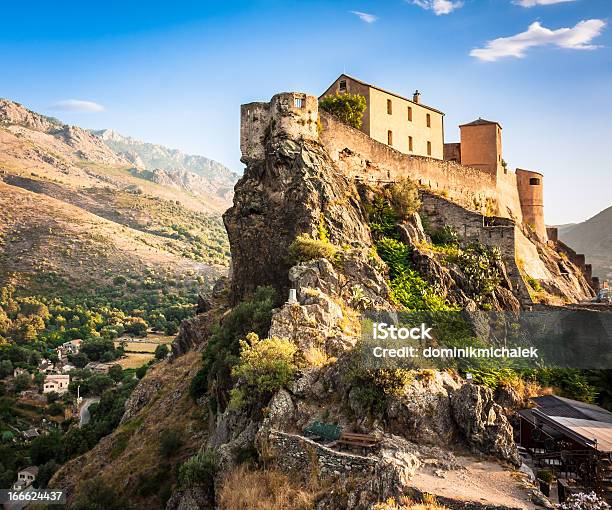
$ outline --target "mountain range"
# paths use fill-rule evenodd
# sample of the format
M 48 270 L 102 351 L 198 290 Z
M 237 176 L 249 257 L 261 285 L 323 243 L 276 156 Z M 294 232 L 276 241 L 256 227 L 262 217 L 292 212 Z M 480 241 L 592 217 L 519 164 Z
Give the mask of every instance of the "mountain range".
M 577 251 L 586 255 L 587 263 L 591 263 L 593 267 L 593 274 L 604 279 L 612 279 L 612 205 L 586 221 L 577 224 L 560 226 L 559 231 L 559 236 L 561 240 Z
M 219 163 L 201 156 L 192 156 L 160 146 L 136 141 L 109 130 L 94 132 L 36 113 L 13 101 L 0 98 L 0 286 L 11 283 L 34 292 L 56 291 L 59 287 L 82 291 L 95 289 L 111 281 L 114 276 L 124 274 L 143 279 L 150 273 L 166 274 L 169 280 L 181 275 L 193 274 L 215 277 L 230 263 L 227 238 L 220 215 L 231 204 L 232 188 L 238 176 Z

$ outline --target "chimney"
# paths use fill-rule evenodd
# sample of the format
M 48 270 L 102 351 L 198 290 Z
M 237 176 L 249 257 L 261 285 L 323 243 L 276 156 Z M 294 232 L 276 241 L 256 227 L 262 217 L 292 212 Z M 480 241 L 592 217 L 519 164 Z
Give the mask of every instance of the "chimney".
M 413 102 L 419 104 L 420 102 L 420 98 L 421 92 L 420 94 L 419 90 L 416 90 L 413 95 Z

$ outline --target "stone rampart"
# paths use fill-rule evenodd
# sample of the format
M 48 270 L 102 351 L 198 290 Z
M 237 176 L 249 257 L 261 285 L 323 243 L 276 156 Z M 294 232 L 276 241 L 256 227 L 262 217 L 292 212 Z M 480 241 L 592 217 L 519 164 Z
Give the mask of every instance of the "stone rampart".
M 532 301 L 522 278 L 516 259 L 517 252 L 520 248 L 517 244 L 518 227 L 513 219 L 500 217 L 489 217 L 473 211 L 468 210 L 447 199 L 428 192 L 422 191 L 420 195 L 422 203 L 422 213 L 425 217 L 424 221 L 428 222 L 429 228 L 440 229 L 447 225 L 451 226 L 455 229 L 462 241 L 467 242 L 479 242 L 487 246 L 499 248 L 506 266 L 508 276 L 514 288 L 519 294 L 522 300 L 528 303 Z
M 420 186 L 444 195 L 465 207 L 472 209 L 488 210 L 500 216 L 511 217 L 521 221 L 522 217 L 515 176 L 511 174 L 504 175 L 500 182 L 489 172 L 474 168 L 467 167 L 453 161 L 404 154 L 387 145 L 374 140 L 361 131 L 341 122 L 332 115 L 322 111 L 319 114 L 322 127 L 320 139 L 332 158 L 343 172 L 352 177 L 367 181 L 378 182 L 391 182 L 407 178 L 417 181 Z

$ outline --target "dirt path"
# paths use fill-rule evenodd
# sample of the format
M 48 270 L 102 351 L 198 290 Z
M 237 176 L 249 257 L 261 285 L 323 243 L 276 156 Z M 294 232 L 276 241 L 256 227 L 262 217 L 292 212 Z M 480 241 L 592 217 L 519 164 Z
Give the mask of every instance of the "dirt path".
M 458 500 L 475 501 L 485 504 L 498 505 L 531 510 L 537 508 L 530 500 L 523 476 L 516 472 L 492 461 L 482 461 L 463 456 L 458 456 L 457 460 L 465 469 L 437 471 L 441 476 L 436 475 L 436 469 L 426 466 L 420 469 L 410 481 L 410 485 L 420 490 L 440 496 Z

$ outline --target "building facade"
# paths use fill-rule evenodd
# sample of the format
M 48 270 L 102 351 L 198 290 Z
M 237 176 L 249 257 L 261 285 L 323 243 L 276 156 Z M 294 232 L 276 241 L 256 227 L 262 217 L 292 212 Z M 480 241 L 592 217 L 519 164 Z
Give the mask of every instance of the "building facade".
M 346 93 L 362 95 L 367 100 L 361 130 L 373 139 L 386 144 L 405 154 L 429 157 L 442 160 L 444 156 L 444 113 L 420 102 L 420 93 L 416 91 L 411 100 L 344 74 L 341 74 L 320 98 L 330 95 Z
M 43 389 L 43 393 L 49 393 L 54 392 L 62 394 L 68 391 L 70 380 L 70 375 L 65 375 L 54 374 L 52 375 L 47 375 L 44 380 Z

